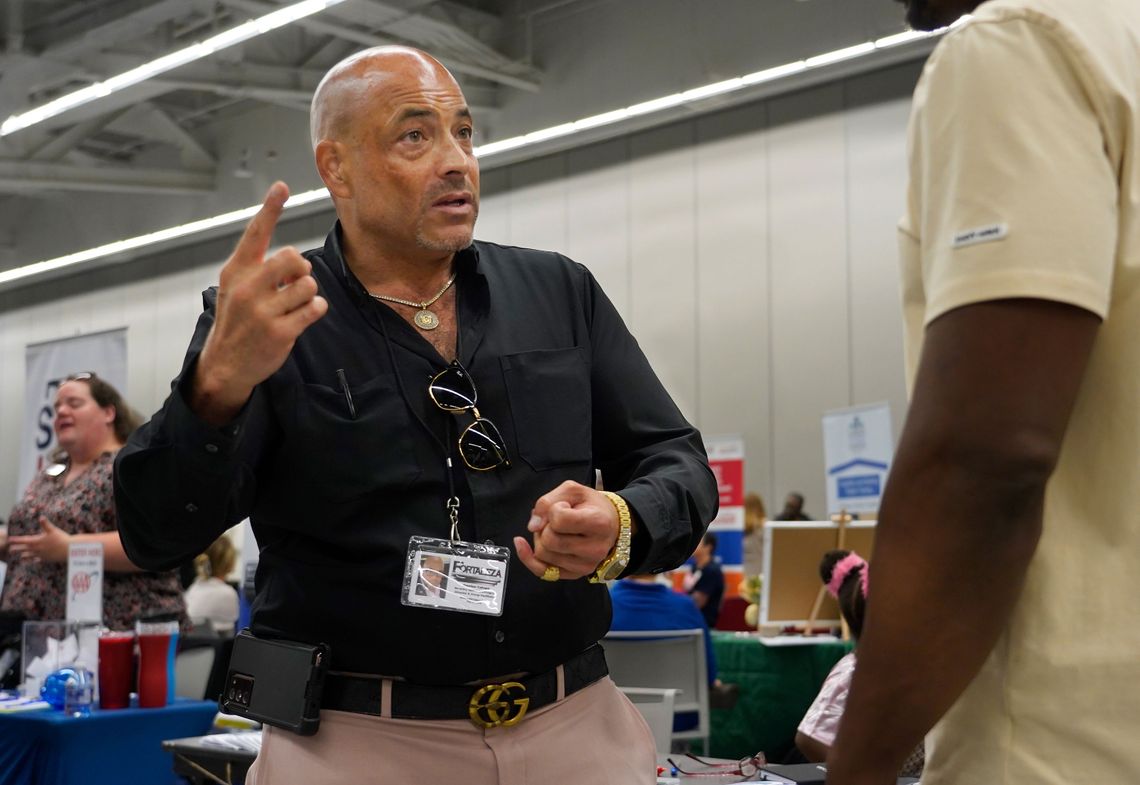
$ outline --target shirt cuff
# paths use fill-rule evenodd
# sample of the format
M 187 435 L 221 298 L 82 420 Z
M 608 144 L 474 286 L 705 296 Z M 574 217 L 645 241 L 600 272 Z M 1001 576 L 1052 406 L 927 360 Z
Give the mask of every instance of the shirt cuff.
M 637 532 L 631 540 L 631 551 L 629 564 L 623 572 L 622 576 L 663 572 L 671 567 L 663 563 L 661 542 L 664 531 L 664 513 L 651 491 L 635 486 L 620 490 L 620 495 L 625 499 L 633 517 L 637 524 Z
M 221 427 L 216 427 L 202 420 L 189 406 L 188 400 L 197 360 L 193 359 L 174 387 L 166 411 L 164 429 L 168 438 L 183 459 L 187 460 L 196 468 L 211 474 L 228 474 L 232 469 L 233 458 L 238 452 L 253 397 L 258 394 L 257 389 L 232 421 Z

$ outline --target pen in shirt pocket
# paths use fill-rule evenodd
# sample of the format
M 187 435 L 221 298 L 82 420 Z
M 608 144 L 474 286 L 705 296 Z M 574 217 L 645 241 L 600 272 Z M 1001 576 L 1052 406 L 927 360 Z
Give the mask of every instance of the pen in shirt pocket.
M 336 372 L 340 385 L 344 395 L 348 410 L 351 419 L 356 419 L 356 411 L 344 370 L 342 369 L 337 369 Z

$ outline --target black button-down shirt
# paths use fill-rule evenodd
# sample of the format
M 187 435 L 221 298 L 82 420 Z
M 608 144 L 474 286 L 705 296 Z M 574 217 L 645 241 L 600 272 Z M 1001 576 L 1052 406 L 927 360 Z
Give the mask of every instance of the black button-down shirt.
M 422 683 L 456 684 L 508 673 L 546 671 L 590 645 L 608 631 L 611 610 L 606 586 L 580 581 L 541 582 L 518 561 L 510 540 L 525 530 L 535 500 L 568 479 L 592 486 L 597 467 L 606 486 L 626 498 L 640 526 L 629 571 L 647 572 L 675 567 L 691 554 L 717 507 L 717 491 L 698 432 L 684 420 L 613 307 L 586 268 L 557 254 L 477 242 L 456 256 L 459 358 L 476 384 L 480 414 L 494 421 L 505 439 L 512 466 L 481 472 L 467 469 L 457 454 L 456 438 L 472 416 L 444 413 L 427 395 L 428 380 L 446 365 L 434 348 L 393 310 L 371 298 L 345 263 L 335 227 L 323 248 L 305 253 L 330 310 L 302 334 L 285 364 L 257 388 L 236 422 L 220 429 L 207 426 L 187 407 L 185 389 L 213 321 L 217 290 L 210 289 L 180 376 L 162 409 L 130 439 L 116 459 L 116 492 L 121 534 L 128 557 L 142 568 L 167 569 L 200 552 L 228 527 L 249 516 L 261 551 L 252 620 L 254 633 L 331 645 L 333 669 L 400 677 Z M 446 502 L 453 487 L 460 501 L 460 538 L 508 546 L 512 556 L 501 618 L 405 606 L 400 601 L 410 536 L 449 537 Z

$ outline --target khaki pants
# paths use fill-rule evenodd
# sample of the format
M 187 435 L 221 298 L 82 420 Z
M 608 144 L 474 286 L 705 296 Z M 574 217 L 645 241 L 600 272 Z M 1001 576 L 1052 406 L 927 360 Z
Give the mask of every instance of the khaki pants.
M 656 781 L 656 754 L 652 734 L 640 713 L 607 677 L 565 698 L 527 715 L 515 727 L 481 730 L 468 720 L 433 721 L 396 719 L 336 711 L 322 711 L 320 731 L 314 736 L 304 737 L 266 726 L 260 754 L 247 775 L 246 785 L 365 785 L 534 785 L 653 785 Z

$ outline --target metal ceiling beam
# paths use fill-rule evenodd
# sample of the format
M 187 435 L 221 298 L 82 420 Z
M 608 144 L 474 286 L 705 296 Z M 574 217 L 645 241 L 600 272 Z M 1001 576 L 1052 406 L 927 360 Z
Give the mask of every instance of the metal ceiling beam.
M 89 54 L 111 48 L 126 41 L 137 41 L 147 36 L 158 26 L 193 11 L 196 5 L 185 0 L 158 0 L 140 9 L 69 39 L 45 48 L 42 54 L 49 59 L 72 61 Z
M 212 93 L 217 95 L 245 99 L 249 99 L 286 106 L 290 108 L 301 108 L 308 112 L 312 100 L 313 90 L 281 87 L 271 84 L 256 84 L 245 80 L 238 82 L 192 79 L 156 79 L 170 91 L 177 90 L 190 90 Z M 474 90 L 468 96 L 470 109 L 477 117 L 491 115 L 498 111 L 488 90 Z
M 243 99 L 251 99 L 292 108 L 304 107 L 307 112 L 313 94 L 312 90 L 252 85 L 248 83 L 228 83 L 197 80 L 165 79 L 160 82 L 171 90 L 190 90 Z
M 168 144 L 180 150 L 182 163 L 191 169 L 206 170 L 212 168 L 216 163 L 215 157 L 201 145 L 201 143 L 160 108 L 149 102 L 144 102 L 129 109 L 112 122 L 107 125 L 108 129 Z
M 93 118 L 75 125 L 46 141 L 28 156 L 29 160 L 44 162 L 60 161 L 82 140 L 98 132 L 117 116 L 117 112 L 99 117 Z
M 400 39 L 415 42 L 448 64 L 456 63 L 455 70 L 464 73 L 463 68 L 476 68 L 500 75 L 499 79 L 479 73 L 470 73 L 526 91 L 536 92 L 540 89 L 542 73 L 539 69 L 512 59 L 453 23 L 422 14 L 408 12 L 383 0 L 358 0 L 328 9 L 328 17 L 341 19 L 366 27 L 378 27 Z M 375 21 L 377 15 L 382 15 L 391 21 Z
M 100 166 L 80 166 L 56 163 L 0 160 L 0 192 L 23 193 L 51 190 L 126 193 L 196 195 L 212 192 L 215 187 L 215 175 L 213 171 L 199 172 L 183 170 L 141 169 L 136 168 Z
M 312 17 L 299 20 L 296 24 L 310 31 L 333 36 L 369 47 L 412 42 L 426 47 L 452 71 L 481 78 L 529 92 L 537 92 L 541 87 L 532 69 L 525 75 L 511 74 L 499 68 L 476 64 L 456 56 L 452 50 L 444 51 L 420 34 L 411 34 L 406 30 L 387 36 L 362 30 L 345 24 Z M 223 0 L 226 5 L 253 13 L 263 13 L 276 7 L 258 0 Z M 449 27 L 451 36 L 463 36 L 480 45 L 493 55 L 492 62 L 511 62 L 495 51 L 471 38 L 465 33 L 442 22 L 435 22 L 438 26 Z M 337 6 L 329 9 L 328 16 L 335 16 L 335 11 L 344 7 Z
M 100 100 L 77 107 L 61 115 L 49 118 L 28 130 L 45 132 L 55 128 L 66 127 L 121 110 L 152 99 L 167 91 L 167 87 L 154 80 L 148 80 L 111 94 Z M 14 134 L 18 138 L 24 134 Z

